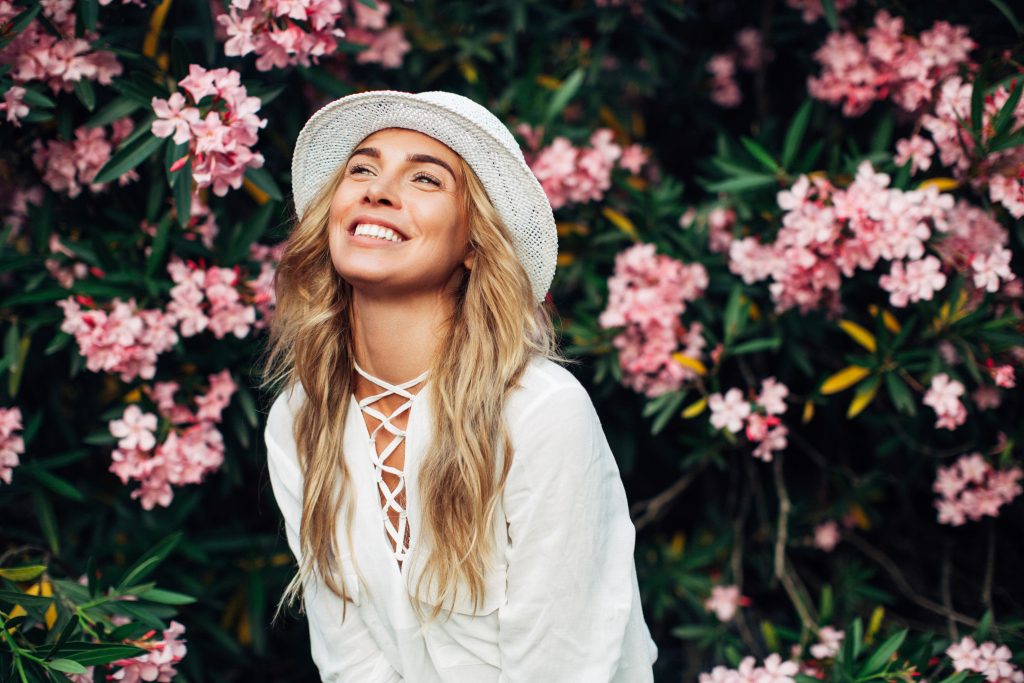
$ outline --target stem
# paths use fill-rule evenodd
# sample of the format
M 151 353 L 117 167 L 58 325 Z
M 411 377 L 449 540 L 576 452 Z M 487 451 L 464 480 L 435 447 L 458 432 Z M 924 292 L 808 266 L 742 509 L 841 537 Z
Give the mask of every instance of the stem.
M 661 516 L 666 508 L 687 489 L 693 481 L 705 468 L 706 463 L 682 476 L 674 483 L 660 493 L 649 499 L 635 503 L 631 509 L 631 515 L 634 519 L 635 528 L 638 531 Z
M 995 520 L 990 518 L 987 522 L 987 549 L 985 571 L 982 589 L 982 601 L 987 611 L 993 612 L 993 621 L 994 615 L 992 596 L 996 547 Z
M 749 511 L 751 495 L 740 496 L 740 503 L 739 510 L 733 524 L 733 531 L 734 537 L 730 563 L 734 581 L 742 595 L 743 577 L 743 528 Z M 736 622 L 740 636 L 749 651 L 760 655 L 760 649 L 747 622 L 745 612 L 741 609 L 737 614 Z
M 775 485 L 779 501 L 779 516 L 774 555 L 774 565 L 775 577 L 781 581 L 789 597 L 800 617 L 804 629 L 810 631 L 815 629 L 816 620 L 812 615 L 809 608 L 802 599 L 792 575 L 787 568 L 787 561 L 785 551 L 788 535 L 788 519 L 791 509 L 791 502 L 783 478 L 782 466 L 783 454 L 779 453 L 775 456 L 773 469 Z
M 953 607 L 950 586 L 952 568 L 951 555 L 952 543 L 948 541 L 944 544 L 940 588 L 943 605 L 949 612 L 953 612 Z M 947 630 L 951 642 L 956 642 L 959 638 L 955 621 L 947 615 Z

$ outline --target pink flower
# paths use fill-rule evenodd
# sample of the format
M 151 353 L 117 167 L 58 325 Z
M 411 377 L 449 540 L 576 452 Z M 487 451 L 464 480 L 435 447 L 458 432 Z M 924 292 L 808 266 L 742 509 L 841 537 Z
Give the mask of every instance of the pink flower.
M 708 62 L 706 68 L 713 76 L 711 84 L 711 98 L 714 103 L 725 108 L 733 108 L 738 106 L 743 100 L 735 78 L 737 57 L 733 54 L 729 53 L 714 54 Z
M 761 391 L 757 398 L 757 403 L 762 406 L 767 414 L 772 415 L 781 415 L 785 413 L 787 409 L 785 400 L 789 393 L 788 387 L 772 376 L 764 379 L 762 382 Z
M 940 523 L 958 526 L 970 521 L 976 521 L 985 516 L 997 517 L 1001 508 L 1023 492 L 1020 482 L 1024 475 L 1020 467 L 998 470 L 992 467 L 979 452 L 961 456 L 951 467 L 939 468 L 932 489 L 941 496 L 935 503 Z
M 163 639 L 158 641 L 147 640 L 131 641 L 131 644 L 148 649 L 148 653 L 129 659 L 116 660 L 110 665 L 122 667 L 107 677 L 125 683 L 138 683 L 142 681 L 156 681 L 160 683 L 170 683 L 178 672 L 174 667 L 186 654 L 185 642 L 179 639 L 185 630 L 184 626 L 173 619 L 167 629 L 163 631 Z
M 816 526 L 814 530 L 814 546 L 826 552 L 831 552 L 839 542 L 840 536 L 838 524 L 833 519 Z
M 622 156 L 622 149 L 612 141 L 612 131 L 608 129 L 597 129 L 590 137 L 591 148 L 576 148 L 564 137 L 556 137 L 549 146 L 542 149 L 529 162 L 532 170 L 544 189 L 554 210 L 572 203 L 582 203 L 600 200 L 611 186 L 611 175 L 615 162 Z
M 648 161 L 648 155 L 639 144 L 634 143 L 624 148 L 619 159 L 619 166 L 629 171 L 634 174 L 640 174 L 643 165 Z
M 711 424 L 717 429 L 725 428 L 734 433 L 740 432 L 743 427 L 743 422 L 751 413 L 750 403 L 746 401 L 740 389 L 734 387 L 728 390 L 724 396 L 718 392 L 710 395 L 708 404 L 712 413 L 710 419 Z
M 772 462 L 774 453 L 782 451 L 787 447 L 788 428 L 784 424 L 780 424 L 768 432 L 752 452 L 752 456 L 766 462 Z
M 802 14 L 802 20 L 807 24 L 813 23 L 824 16 L 824 10 L 822 4 L 822 0 L 786 0 L 786 4 L 793 9 L 801 10 Z M 854 5 L 857 0 L 835 0 L 835 5 L 837 13 L 848 9 Z
M 1016 683 L 1024 679 L 1024 672 L 1011 663 L 1012 653 L 1008 647 L 987 641 L 979 645 L 970 637 L 964 637 L 960 642 L 951 644 L 947 649 L 946 654 L 952 660 L 955 671 L 969 671 L 982 674 L 986 680 L 995 683 Z
M 17 127 L 21 126 L 19 119 L 23 118 L 29 114 L 29 107 L 23 103 L 23 97 L 26 91 L 24 87 L 13 85 L 4 94 L 2 103 L 0 103 L 0 111 L 7 111 L 6 119 L 8 123 L 12 123 Z
M 965 387 L 961 382 L 951 379 L 947 373 L 941 373 L 933 376 L 929 388 L 924 395 L 923 403 L 933 408 L 938 416 L 937 427 L 943 427 L 953 429 L 963 423 L 966 418 L 966 411 L 959 397 L 965 393 Z
M 24 442 L 22 436 L 16 435 L 15 431 L 22 431 L 22 414 L 19 407 L 11 407 L 9 408 L 0 408 L 0 477 L 5 483 L 10 484 L 12 480 L 13 468 L 19 465 L 19 454 L 24 453 Z
M 110 421 L 110 431 L 112 435 L 119 438 L 118 446 L 122 449 L 128 450 L 137 448 L 141 450 L 150 450 L 155 446 L 156 440 L 153 433 L 157 427 L 157 417 L 151 413 L 143 413 L 137 405 L 130 405 L 125 409 L 122 419 Z
M 757 678 L 757 683 L 796 683 L 792 677 L 799 673 L 799 668 L 796 662 L 788 661 L 782 661 L 781 657 L 778 653 L 773 653 L 766 658 L 764 662 L 764 673 Z
M 741 605 L 749 604 L 749 600 L 741 595 L 739 587 L 734 585 L 712 587 L 711 596 L 705 601 L 704 606 L 707 611 L 713 612 L 720 621 L 727 622 L 733 619 L 737 610 Z
M 811 655 L 816 659 L 824 659 L 836 656 L 846 633 L 831 626 L 822 626 L 819 631 L 819 643 L 811 646 L 810 651 Z
M 151 125 L 151 132 L 157 137 L 165 138 L 173 134 L 173 140 L 177 145 L 189 141 L 191 134 L 190 126 L 200 121 L 200 112 L 196 107 L 186 106 L 185 97 L 179 92 L 174 92 L 167 100 L 153 97 L 151 103 L 153 110 L 157 117 Z
M 1013 367 L 1007 364 L 995 366 L 997 365 L 990 365 L 989 372 L 994 381 L 997 386 L 1008 389 L 1015 387 L 1015 372 Z
M 970 262 L 974 273 L 974 286 L 992 292 L 998 291 L 1001 281 L 1009 281 L 1015 279 L 1015 275 L 1010 269 L 1011 251 L 1001 246 L 995 246 L 988 254 L 976 253 Z
M 902 139 L 896 142 L 897 154 L 893 160 L 897 165 L 902 166 L 911 161 L 911 174 L 915 174 L 919 171 L 927 171 L 931 166 L 931 160 L 936 150 L 935 146 L 928 140 L 918 135 L 915 135 L 908 139 Z

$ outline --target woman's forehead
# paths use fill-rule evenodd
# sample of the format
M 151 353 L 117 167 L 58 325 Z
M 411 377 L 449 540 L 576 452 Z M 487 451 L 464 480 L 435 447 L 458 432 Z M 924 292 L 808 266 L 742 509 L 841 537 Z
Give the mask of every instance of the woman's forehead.
M 421 148 L 437 155 L 443 154 L 453 161 L 459 155 L 442 142 L 422 132 L 403 128 L 385 128 L 370 134 L 359 143 L 356 148 L 394 144 L 407 148 L 403 151 L 415 152 L 420 150 L 411 147 Z

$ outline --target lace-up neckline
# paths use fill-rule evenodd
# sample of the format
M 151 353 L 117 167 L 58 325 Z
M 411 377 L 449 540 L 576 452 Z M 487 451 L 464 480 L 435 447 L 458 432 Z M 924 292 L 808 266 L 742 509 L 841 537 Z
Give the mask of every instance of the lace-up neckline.
M 393 467 L 386 462 L 405 439 L 406 432 L 391 423 L 392 419 L 410 409 L 415 395 L 406 390 L 424 381 L 429 371 L 411 380 L 395 385 L 370 375 L 355 362 L 356 371 L 372 383 L 386 390 L 380 393 L 359 400 L 358 405 L 362 412 L 378 420 L 378 424 L 369 435 L 369 450 L 381 500 L 382 523 L 391 542 L 394 557 L 401 564 L 408 554 L 410 541 L 407 513 L 403 503 L 405 499 L 405 468 Z M 406 401 L 388 416 L 370 405 L 392 394 L 406 397 Z M 391 433 L 392 439 L 378 454 L 377 436 L 382 428 Z M 384 480 L 385 472 L 397 477 L 397 483 L 392 490 Z M 392 516 L 397 515 L 397 525 Z

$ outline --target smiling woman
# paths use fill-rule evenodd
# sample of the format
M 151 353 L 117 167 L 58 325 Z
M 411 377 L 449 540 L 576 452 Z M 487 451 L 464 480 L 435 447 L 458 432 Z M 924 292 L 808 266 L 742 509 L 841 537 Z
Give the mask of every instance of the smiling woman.
M 465 98 L 448 93 L 370 92 L 343 98 L 315 113 L 298 137 L 292 175 L 297 219 L 276 274 L 277 305 L 266 359 L 265 382 L 280 387 L 265 431 L 270 479 L 299 569 L 277 608 L 301 594 L 309 619 L 312 656 L 326 682 L 490 683 L 518 681 L 650 682 L 656 650 L 642 615 L 633 556 L 634 534 L 618 469 L 590 398 L 580 383 L 561 365 L 545 295 L 553 274 L 557 247 L 552 209 L 510 133 L 489 111 Z

